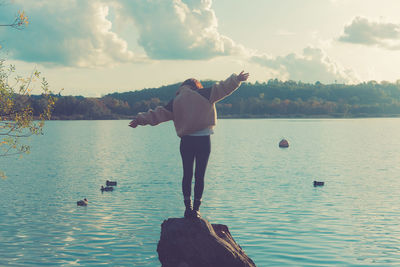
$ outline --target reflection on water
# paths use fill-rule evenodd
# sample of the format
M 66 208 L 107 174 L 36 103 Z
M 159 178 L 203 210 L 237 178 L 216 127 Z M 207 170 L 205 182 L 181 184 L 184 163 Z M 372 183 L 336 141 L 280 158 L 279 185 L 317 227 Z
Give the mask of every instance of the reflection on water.
M 396 136 L 400 130 L 400 119 L 351 119 L 345 120 L 220 120 L 212 140 L 212 152 L 206 176 L 206 188 L 203 199 L 202 214 L 213 223 L 227 224 L 234 237 L 258 266 L 373 266 L 400 265 L 399 191 L 400 141 Z M 172 124 L 168 123 L 154 127 L 129 128 L 126 121 L 68 121 L 64 122 L 49 122 L 46 126 L 45 136 L 32 138 L 32 153 L 19 160 L 12 158 L 3 159 L 0 168 L 7 172 L 8 179 L 0 182 L 0 253 L 3 265 L 16 266 L 60 265 L 95 266 L 110 264 L 117 266 L 159 266 L 156 250 L 162 221 L 169 217 L 181 217 L 183 213 L 181 189 L 181 163 L 178 149 L 179 140 L 175 135 Z M 100 188 L 107 180 L 117 180 L 118 184 L 114 191 L 101 193 Z M 288 149 L 278 149 L 278 143 L 285 136 L 291 145 Z M 90 201 L 87 207 L 76 207 L 76 201 L 85 197 Z M 325 181 L 325 186 L 316 188 L 311 185 L 314 180 Z

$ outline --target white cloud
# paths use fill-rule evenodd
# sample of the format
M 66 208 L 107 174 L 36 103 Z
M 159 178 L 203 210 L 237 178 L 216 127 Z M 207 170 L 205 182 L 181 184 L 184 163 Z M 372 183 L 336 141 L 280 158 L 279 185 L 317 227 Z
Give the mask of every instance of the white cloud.
M 282 79 L 329 82 L 349 82 L 354 81 L 354 75 L 329 58 L 322 49 L 309 47 L 305 48 L 301 55 L 293 53 L 283 56 L 274 58 L 259 54 L 240 45 L 228 37 L 221 34 L 218 29 L 218 21 L 212 6 L 212 0 L 93 0 L 89 1 L 69 0 L 52 1 L 48 0 L 16 0 L 15 5 L 5 8 L 0 8 L 0 17 L 10 12 L 10 7 L 14 10 L 23 9 L 27 12 L 31 23 L 25 30 L 21 31 L 0 29 L 2 39 L 6 40 L 6 46 L 12 53 L 13 59 L 32 62 L 84 67 L 108 66 L 123 62 L 130 62 L 145 58 L 155 60 L 204 60 L 224 56 L 231 56 L 267 67 L 270 72 Z M 134 46 L 122 38 L 112 23 L 118 23 L 124 26 L 125 35 L 130 23 L 134 29 L 138 44 L 142 47 L 146 55 L 139 57 L 129 49 Z M 278 29 L 276 34 L 293 36 L 293 32 Z
M 149 57 L 153 59 L 209 59 L 217 56 L 230 55 L 244 53 L 245 49 L 228 37 L 223 35 L 218 32 L 218 22 L 214 10 L 211 8 L 212 0 L 120 0 L 121 9 L 125 14 L 133 19 L 140 36 L 138 42 L 144 49 Z
M 366 45 L 369 46 L 375 46 L 391 50 L 400 50 L 400 24 L 390 23 L 385 22 L 371 21 L 366 18 L 360 17 L 355 17 L 351 23 L 345 26 L 343 35 L 339 37 L 339 41 L 343 42 Z
M 107 66 L 122 62 L 129 62 L 141 60 L 145 58 L 160 60 L 167 59 L 178 60 L 182 59 L 195 60 L 209 59 L 220 56 L 244 54 L 246 50 L 243 46 L 236 44 L 232 39 L 219 33 L 218 28 L 218 22 L 212 6 L 212 0 L 93 0 L 89 1 L 67 0 L 52 1 L 48 0 L 15 0 L 12 5 L 0 6 L 0 17 L 4 17 L 12 11 L 25 10 L 29 17 L 30 25 L 23 31 L 0 29 L 2 40 L 6 40 L 5 46 L 12 52 L 12 58 L 25 61 L 70 66 L 86 67 Z M 114 22 L 124 23 L 123 20 L 134 22 L 135 31 L 138 31 L 138 43 L 144 50 L 146 55 L 139 56 L 134 54 L 129 47 L 135 47 L 121 37 L 113 27 Z M 114 13 L 109 15 L 110 8 Z
M 307 47 L 303 49 L 303 53 L 299 55 L 300 54 L 291 53 L 285 56 L 273 57 L 265 55 L 256 55 L 252 57 L 252 61 L 266 67 L 276 71 L 277 78 L 285 80 L 291 80 L 307 82 L 312 82 L 319 81 L 325 83 L 332 83 L 336 81 L 340 83 L 352 83 L 357 81 L 356 75 L 351 70 L 345 69 L 328 57 L 321 48 Z
M 17 5 L 9 5 L 0 11 L 5 13 L 10 11 L 10 9 L 24 9 L 29 16 L 30 24 L 22 31 L 3 29 L 4 42 L 7 49 L 11 51 L 13 58 L 26 61 L 84 67 L 107 66 L 112 65 L 118 62 L 126 62 L 135 60 L 133 52 L 128 49 L 128 44 L 114 32 L 112 30 L 112 22 L 107 18 L 109 10 L 109 6 L 98 0 L 86 1 L 63 0 L 55 1 L 23 1 L 15 1 Z

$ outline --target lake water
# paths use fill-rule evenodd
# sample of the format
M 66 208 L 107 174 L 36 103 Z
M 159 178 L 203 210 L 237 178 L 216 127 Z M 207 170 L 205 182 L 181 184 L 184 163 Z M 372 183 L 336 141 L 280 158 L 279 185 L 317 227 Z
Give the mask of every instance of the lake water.
M 206 186 L 201 209 L 202 215 L 212 223 L 227 224 L 235 239 L 258 266 L 400 266 L 400 119 L 265 119 L 243 120 L 220 120 L 212 139 L 212 152 L 206 176 Z M 184 209 L 181 193 L 181 162 L 179 152 L 179 139 L 175 134 L 172 122 L 153 127 L 128 128 L 128 121 L 51 121 L 46 124 L 45 135 L 31 137 L 32 153 L 21 158 L 1 158 L 0 167 L 9 177 L 0 181 L 0 265 L 11 266 L 71 265 L 94 266 L 110 264 L 114 266 L 160 266 L 156 249 L 160 234 L 160 226 L 164 219 L 171 217 L 182 217 Z M 115 191 L 101 193 L 99 189 L 107 179 L 119 181 Z M 290 143 L 289 149 L 280 149 L 277 144 L 284 136 Z M 86 197 L 89 201 L 88 207 L 78 207 L 75 202 Z M 313 180 L 325 181 L 325 186 L 313 188 Z

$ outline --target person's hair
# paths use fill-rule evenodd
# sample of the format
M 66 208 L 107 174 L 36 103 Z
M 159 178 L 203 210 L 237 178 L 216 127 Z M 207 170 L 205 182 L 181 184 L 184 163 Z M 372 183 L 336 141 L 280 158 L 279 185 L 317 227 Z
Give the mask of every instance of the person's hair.
M 203 88 L 203 85 L 197 80 L 193 78 L 191 78 L 186 80 L 180 85 L 182 86 L 186 85 L 191 87 L 193 89 L 199 89 Z

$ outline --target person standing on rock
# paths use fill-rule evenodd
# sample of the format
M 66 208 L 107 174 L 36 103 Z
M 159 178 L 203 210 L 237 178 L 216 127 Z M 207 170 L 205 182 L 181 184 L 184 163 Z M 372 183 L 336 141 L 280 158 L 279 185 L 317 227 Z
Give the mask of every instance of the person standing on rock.
M 185 207 L 184 218 L 200 218 L 200 214 L 199 209 L 204 188 L 204 178 L 211 149 L 210 135 L 213 134 L 213 129 L 217 121 L 217 116 L 215 103 L 221 100 L 235 91 L 240 86 L 241 82 L 246 81 L 250 74 L 243 71 L 238 75 L 233 74 L 226 80 L 215 84 L 209 88 L 203 88 L 202 84 L 197 80 L 192 78 L 185 81 L 181 84 L 175 96 L 167 105 L 157 107 L 153 110 L 137 114 L 129 124 L 130 127 L 135 128 L 139 125 L 150 125 L 154 126 L 166 121 L 173 120 L 177 135 L 181 138 L 180 147 L 180 153 L 182 158 L 183 172 L 182 188 Z M 191 190 L 194 162 L 196 162 L 195 169 L 195 177 L 194 196 L 193 207 L 191 200 Z

